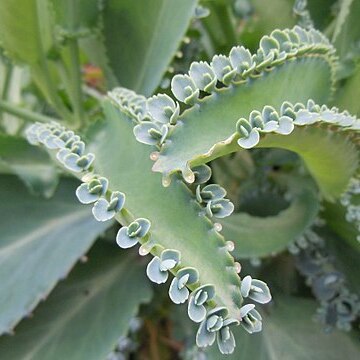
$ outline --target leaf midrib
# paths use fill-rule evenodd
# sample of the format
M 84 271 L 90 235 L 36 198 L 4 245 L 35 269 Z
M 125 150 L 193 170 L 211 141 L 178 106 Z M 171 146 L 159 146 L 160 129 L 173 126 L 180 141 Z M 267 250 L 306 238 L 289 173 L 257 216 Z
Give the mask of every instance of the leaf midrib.
M 114 267 L 107 273 L 106 277 L 102 277 L 102 282 L 101 280 L 100 285 L 96 288 L 86 296 L 84 296 L 82 300 L 80 299 L 76 300 L 76 305 L 71 308 L 72 309 L 60 318 L 62 319 L 58 321 L 56 326 L 52 326 L 45 336 L 28 354 L 25 359 L 26 360 L 36 359 L 36 355 L 43 347 L 53 336 L 53 335 L 75 316 L 79 311 L 79 309 L 83 308 L 85 304 L 91 302 L 96 296 L 113 283 L 113 278 L 118 276 L 121 269 L 126 266 L 129 260 L 125 260 L 120 267 Z
M 0 248 L 0 257 L 9 255 L 14 251 L 41 237 L 44 237 L 49 234 L 53 232 L 54 226 L 57 228 L 62 228 L 70 226 L 74 223 L 89 217 L 88 209 L 84 209 L 77 212 L 77 214 L 73 213 L 65 216 L 62 216 L 60 221 L 58 218 L 52 219 L 42 224 L 40 230 L 38 227 L 29 234 L 18 241 L 14 241 Z

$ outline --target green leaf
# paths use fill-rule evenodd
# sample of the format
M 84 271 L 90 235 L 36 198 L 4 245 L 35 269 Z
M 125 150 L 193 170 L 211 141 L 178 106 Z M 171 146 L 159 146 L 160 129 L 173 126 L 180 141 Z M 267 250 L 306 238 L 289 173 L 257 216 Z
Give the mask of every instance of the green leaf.
M 96 172 L 109 179 L 109 188 L 115 191 L 120 191 L 126 194 L 126 209 L 136 218 L 147 218 L 151 223 L 151 239 L 162 248 L 178 250 L 181 254 L 181 267 L 194 267 L 198 270 L 201 284 L 211 284 L 215 286 L 216 296 L 214 300 L 218 306 L 224 306 L 228 308 L 230 317 L 239 318 L 239 310 L 242 300 L 240 292 L 240 279 L 235 270 L 233 259 L 226 249 L 223 237 L 216 232 L 213 224 L 204 214 L 204 210 L 195 200 L 194 196 L 181 180 L 173 182 L 169 188 L 161 187 L 160 174 L 155 174 L 151 171 L 150 148 L 146 145 L 137 142 L 133 134 L 134 122 L 109 101 L 105 101 L 104 106 L 106 122 L 99 131 L 92 143 L 91 151 L 97 156 L 94 164 Z
M 255 49 L 259 41 L 263 35 L 269 33 L 275 29 L 283 29 L 292 27 L 296 24 L 296 20 L 292 13 L 292 9 L 294 1 L 292 0 L 274 0 L 271 2 L 271 6 L 264 6 L 263 0 L 251 0 L 250 3 L 252 7 L 252 16 L 247 20 L 246 25 L 240 36 L 241 43 L 253 49 Z
M 49 21 L 50 17 L 47 7 L 47 1 L 39 0 L 2 0 L 0 3 L 0 46 L 4 48 L 7 54 L 14 60 L 31 64 L 34 64 L 38 62 L 43 49 L 45 52 L 50 49 L 51 45 Z M 39 20 L 41 17 L 41 23 Z
M 326 29 L 334 18 L 334 14 L 332 12 L 333 7 L 337 0 L 307 0 L 307 7 L 309 11 L 315 27 L 316 28 L 322 31 L 326 31 Z
M 360 84 L 360 63 L 356 68 L 354 74 L 346 82 L 344 86 L 340 89 L 336 98 L 336 105 L 341 109 L 346 110 L 360 117 L 360 105 L 358 100 L 360 95 L 359 82 Z
M 198 0 L 139 0 L 135 1 L 129 0 L 110 0 L 105 3 L 103 15 L 105 43 L 110 64 L 119 82 L 124 86 L 146 95 L 151 95 L 158 86 L 188 27 Z
M 332 51 L 328 45 L 324 44 L 325 54 L 321 51 L 317 56 L 313 56 L 312 47 L 308 48 L 309 53 L 293 57 L 281 65 L 275 65 L 271 67 L 271 71 L 260 71 L 261 76 L 244 76 L 230 86 L 217 89 L 208 96 L 199 100 L 196 105 L 185 110 L 179 117 L 179 122 L 168 136 L 169 141 L 162 146 L 159 157 L 152 170 L 162 172 L 165 178 L 177 170 L 184 172 L 188 171 L 189 166 L 196 166 L 228 153 L 230 149 L 226 150 L 231 140 L 230 138 L 234 132 L 237 121 L 243 117 L 247 119 L 251 111 L 256 110 L 261 111 L 267 104 L 278 109 L 285 100 L 293 103 L 302 102 L 306 103 L 309 98 L 320 104 L 325 103 L 330 97 L 333 84 L 332 71 L 333 66 Z M 231 148 L 232 152 L 240 150 L 239 146 Z M 287 32 L 296 36 L 296 29 Z M 272 40 L 276 42 L 274 33 Z M 244 66 L 249 64 L 244 61 Z
M 64 29 L 70 31 L 80 31 L 89 30 L 94 28 L 98 26 L 98 20 L 100 8 L 100 0 L 66 0 L 60 1 L 54 0 L 50 0 L 54 9 L 57 23 L 60 26 Z M 74 27 L 74 22 L 76 26 Z
M 30 145 L 24 138 L 0 134 L 0 162 L 13 173 L 19 176 L 29 188 L 29 189 L 33 194 L 42 195 L 46 197 L 52 196 L 58 184 L 58 173 L 48 154 L 43 150 Z
M 0 182 L 1 189 L 0 196 L 0 227 L 2 233 L 0 243 L 0 306 L 2 310 L 0 316 L 0 334 L 11 330 L 21 318 L 33 310 L 40 300 L 47 296 L 58 281 L 66 275 L 77 260 L 87 251 L 99 234 L 103 232 L 108 225 L 99 224 L 92 217 L 87 210 L 76 202 L 74 193 L 77 183 L 69 180 L 63 180 L 53 198 L 46 200 L 42 198 L 30 196 L 23 185 L 14 176 L 2 176 Z
M 238 328 L 234 328 L 234 335 L 238 345 L 233 354 L 226 357 L 222 356 L 215 348 L 208 350 L 207 355 L 209 360 L 228 359 L 255 360 L 278 360 L 282 359 L 301 360 L 324 360 L 355 359 L 359 358 L 360 348 L 358 341 L 354 336 L 341 332 L 335 331 L 329 334 L 324 332 L 319 324 L 315 323 L 312 318 L 316 310 L 316 304 L 314 301 L 296 298 L 279 297 L 275 297 L 275 302 L 274 306 L 269 313 L 263 314 L 264 318 L 264 327 L 261 333 L 249 335 Z
M 0 341 L 0 352 L 5 359 L 61 360 L 65 359 L 72 360 L 95 360 L 104 359 L 114 349 L 119 338 L 127 334 L 130 319 L 138 312 L 139 305 L 150 300 L 151 292 L 148 282 L 145 278 L 145 269 L 137 260 L 134 254 L 125 253 L 118 248 L 105 243 L 99 243 L 89 252 L 89 261 L 85 264 L 79 264 L 65 281 L 59 284 L 44 304 L 41 304 L 35 312 L 34 318 L 26 320 L 20 324 L 15 336 L 5 336 Z
M 339 202 L 334 203 L 324 202 L 323 206 L 323 210 L 321 214 L 331 230 L 334 232 L 344 240 L 356 251 L 360 251 L 359 241 L 357 239 L 358 234 L 359 236 L 359 231 L 355 223 L 347 221 L 346 218 L 347 209 Z
M 333 38 L 333 42 L 338 52 L 340 58 L 343 59 L 347 54 L 356 44 L 360 39 L 360 28 L 358 25 L 358 18 L 360 11 L 360 2 L 356 0 L 342 0 L 340 11 L 338 16 L 334 33 Z
M 205 28 L 207 35 L 210 39 L 214 49 L 210 49 L 214 52 L 228 51 L 231 47 L 237 43 L 236 28 L 233 14 L 232 9 L 233 4 L 229 1 L 210 1 L 205 4 L 205 8 L 209 11 L 209 15 L 201 18 L 201 22 Z
M 297 152 L 302 158 L 318 184 L 325 198 L 332 200 L 340 195 L 358 167 L 357 137 L 358 131 L 356 127 L 350 128 L 355 121 L 346 114 L 340 114 L 344 121 L 339 128 L 332 127 L 338 111 L 319 106 L 329 100 L 333 83 L 334 60 L 332 56 L 333 51 L 323 38 L 323 48 L 315 57 L 311 52 L 313 48 L 308 48 L 309 53 L 299 57 L 291 57 L 291 61 L 287 61 L 280 66 L 274 65 L 270 71 L 250 78 L 242 72 L 242 77 L 228 87 L 215 88 L 208 96 L 197 100 L 195 105 L 183 111 L 176 126 L 170 131 L 152 170 L 163 173 L 163 184 L 169 183 L 170 175 L 180 170 L 185 180 L 191 183 L 193 179 L 190 168 L 206 163 L 216 158 L 245 148 L 260 147 L 277 147 Z M 304 115 L 298 109 L 300 119 L 295 120 L 295 113 L 282 113 L 282 122 L 278 122 L 280 131 L 265 129 L 265 124 L 256 125 L 257 117 L 262 115 L 264 122 L 268 110 L 279 111 L 282 104 L 286 105 L 285 99 L 303 109 L 307 106 L 312 114 Z M 198 92 L 197 88 L 186 85 L 182 87 L 179 80 L 183 80 L 190 84 L 193 80 L 187 75 L 175 75 L 172 84 L 173 94 L 183 102 L 184 94 L 191 93 L 191 100 Z M 264 51 L 264 46 L 278 43 L 275 37 L 296 33 L 298 27 L 285 33 L 276 31 L 269 37 L 263 37 L 259 50 Z M 251 55 L 240 48 L 234 48 L 230 53 L 230 57 L 234 64 L 237 50 L 245 57 Z M 326 127 L 310 126 L 321 120 Z M 308 34 L 321 37 L 316 31 L 310 30 Z M 313 109 L 311 98 L 320 104 Z M 249 60 L 241 63 L 247 70 Z M 338 171 L 334 174 L 332 170 L 335 164 Z M 267 116 L 268 125 L 272 123 Z M 274 131 L 282 135 L 273 135 Z M 308 105 L 298 104 L 303 101 Z
M 355 243 L 355 241 L 351 243 L 347 237 L 346 239 L 346 234 L 341 233 L 335 234 L 337 233 L 326 231 L 325 228 L 326 239 L 328 247 L 332 256 L 336 257 L 336 265 L 338 270 L 344 273 L 346 280 L 350 290 L 356 294 L 360 294 L 360 281 L 359 283 L 360 272 L 358 262 L 360 251 L 359 246 L 359 242 Z M 333 228 L 331 225 L 331 231 Z
M 0 2 L 0 46 L 4 49 L 6 54 L 14 61 L 24 63 L 30 66 L 33 81 L 40 89 L 47 100 L 64 119 L 68 120 L 72 117 L 70 112 L 59 95 L 57 85 L 64 85 L 64 74 L 59 74 L 53 60 L 55 54 L 54 50 L 55 46 L 54 31 L 55 26 L 51 12 L 48 0 L 4 0 Z
M 350 179 L 355 173 L 359 165 L 359 154 L 357 148 L 347 136 L 346 132 L 333 132 L 317 127 L 307 127 L 303 128 L 297 128 L 289 135 L 285 136 L 270 134 L 264 138 L 264 142 L 260 142 L 259 147 L 274 147 L 281 148 L 293 151 L 299 154 L 304 161 L 309 171 L 316 181 L 321 191 L 328 200 L 332 200 L 340 195 L 345 189 Z M 336 167 L 336 172 L 332 171 Z
M 226 240 L 234 241 L 235 249 L 233 255 L 237 258 L 245 258 L 269 256 L 277 253 L 285 249 L 289 243 L 295 239 L 311 224 L 318 213 L 319 207 L 319 202 L 315 191 L 308 189 L 304 189 L 297 194 L 288 208 L 282 211 L 275 216 L 263 217 L 252 216 L 246 213 L 236 213 L 221 221 L 223 228 L 223 233 Z

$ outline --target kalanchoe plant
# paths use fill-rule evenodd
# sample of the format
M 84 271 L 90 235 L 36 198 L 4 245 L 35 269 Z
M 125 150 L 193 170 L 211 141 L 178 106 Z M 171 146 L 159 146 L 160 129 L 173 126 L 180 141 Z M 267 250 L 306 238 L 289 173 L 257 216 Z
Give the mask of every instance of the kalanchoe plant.
M 359 332 L 360 305 L 357 261 L 360 253 L 359 166 L 360 127 L 358 49 L 360 34 L 357 24 L 359 1 L 331 1 L 332 6 L 313 2 L 276 0 L 266 5 L 257 0 L 168 0 L 108 1 L 2 0 L 0 4 L 0 151 L 2 226 L 3 239 L 0 243 L 0 331 L 0 355 L 5 359 L 146 359 L 254 359 L 265 353 L 265 358 L 318 359 L 359 357 L 360 346 L 352 340 Z M 293 340 L 276 334 L 297 332 Z M 315 347 L 310 344 L 313 338 L 319 339 Z

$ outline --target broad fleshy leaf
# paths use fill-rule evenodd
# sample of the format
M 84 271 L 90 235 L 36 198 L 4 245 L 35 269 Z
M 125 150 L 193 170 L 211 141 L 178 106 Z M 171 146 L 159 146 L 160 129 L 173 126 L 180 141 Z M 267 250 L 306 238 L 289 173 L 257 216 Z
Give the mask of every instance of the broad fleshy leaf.
M 78 182 L 63 179 L 53 198 L 48 200 L 38 197 L 30 196 L 24 186 L 15 177 L 3 175 L 0 182 L 0 219 L 2 236 L 0 242 L 0 307 L 7 310 L 0 313 L 0 334 L 9 331 L 25 316 L 30 313 L 39 302 L 46 297 L 58 281 L 66 276 L 73 265 L 89 248 L 95 240 L 109 225 L 100 224 L 94 220 L 89 210 L 75 201 L 75 190 Z
M 88 253 L 88 261 L 84 264 L 79 263 L 66 280 L 58 285 L 48 299 L 35 310 L 34 318 L 24 320 L 16 330 L 16 336 L 6 336 L 0 339 L 0 351 L 3 357 L 9 359 L 60 360 L 65 358 L 71 360 L 81 360 L 85 358 L 91 360 L 105 359 L 108 354 L 114 349 L 119 338 L 128 332 L 131 318 L 137 314 L 139 305 L 150 300 L 152 291 L 144 274 L 144 267 L 134 253 L 126 254 L 116 246 L 100 242 Z
M 214 301 L 219 302 L 219 306 L 226 306 L 234 318 L 239 317 L 239 306 L 241 302 L 239 278 L 235 270 L 233 260 L 226 248 L 225 243 L 219 234 L 215 231 L 213 223 L 204 216 L 198 216 L 205 211 L 198 203 L 194 204 L 195 199 L 183 183 L 174 183 L 170 190 L 161 186 L 159 174 L 151 173 L 150 147 L 137 142 L 132 133 L 133 127 L 133 121 L 109 101 L 105 101 L 104 106 L 107 121 L 100 128 L 97 136 L 92 143 L 91 150 L 96 154 L 95 169 L 97 173 L 108 178 L 110 188 L 118 189 L 126 194 L 126 209 L 136 216 L 140 216 L 149 220 L 152 225 L 150 233 L 154 245 L 158 244 L 165 249 L 173 249 L 181 252 L 181 260 L 180 265 L 186 267 L 194 267 L 199 273 L 200 284 L 212 284 L 215 288 L 215 294 Z M 162 254 L 158 251 L 148 267 L 148 274 L 153 281 L 161 283 L 167 280 L 169 273 L 166 269 L 172 269 L 175 264 L 173 259 L 168 258 L 160 259 Z M 203 254 L 200 258 L 199 252 Z M 121 137 L 122 141 L 117 141 Z
M 307 227 L 311 225 L 318 213 L 319 209 L 319 203 L 316 192 L 312 189 L 304 188 L 292 201 L 288 208 L 279 212 L 276 216 L 258 217 L 250 215 L 246 213 L 236 213 L 227 218 L 221 220 L 224 235 L 227 240 L 235 243 L 234 255 L 238 258 L 247 258 L 268 256 L 273 255 L 285 249 L 291 241 L 294 241 Z

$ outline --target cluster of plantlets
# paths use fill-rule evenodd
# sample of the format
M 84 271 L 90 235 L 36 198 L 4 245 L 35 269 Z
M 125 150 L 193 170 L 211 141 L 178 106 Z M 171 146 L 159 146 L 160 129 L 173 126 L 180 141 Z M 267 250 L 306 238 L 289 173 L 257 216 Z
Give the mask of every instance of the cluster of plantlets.
M 81 204 L 93 204 L 92 212 L 96 220 L 104 222 L 116 218 L 123 226 L 118 232 L 116 239 L 117 244 L 122 248 L 126 249 L 141 243 L 139 254 L 143 256 L 151 252 L 154 256 L 147 266 L 146 273 L 152 282 L 160 284 L 166 282 L 171 271 L 174 276 L 169 289 L 169 296 L 175 304 L 183 303 L 188 300 L 188 314 L 191 320 L 200 324 L 196 339 L 198 346 L 205 347 L 213 344 L 216 338 L 220 351 L 224 354 L 232 353 L 235 346 L 235 339 L 228 326 L 241 324 L 250 333 L 261 331 L 261 316 L 255 309 L 255 304 L 248 304 L 241 307 L 242 297 L 249 298 L 260 303 L 268 303 L 271 299 L 270 291 L 265 283 L 247 276 L 241 285 L 235 274 L 240 271 L 235 263 L 231 266 L 231 258 L 228 253 L 229 247 L 224 241 L 219 250 L 225 252 L 222 256 L 228 256 L 229 264 L 226 269 L 229 273 L 229 279 L 235 288 L 232 293 L 230 305 L 231 315 L 237 317 L 229 317 L 229 309 L 227 308 L 228 294 L 217 294 L 215 288 L 221 288 L 219 284 L 206 283 L 208 275 L 195 267 L 183 266 L 182 254 L 180 250 L 166 248 L 161 240 L 156 241 L 156 234 L 151 233 L 151 221 L 145 218 L 138 218 L 128 223 L 134 217 L 129 210 L 125 208 L 125 194 L 119 191 L 110 191 L 109 186 L 109 180 L 95 173 L 94 154 L 85 152 L 85 144 L 77 135 L 56 123 L 45 124 L 37 123 L 28 128 L 27 135 L 29 142 L 34 145 L 43 145 L 50 151 L 54 151 L 54 157 L 68 170 L 76 174 L 84 182 L 76 189 L 76 194 Z M 199 202 L 198 208 L 200 216 L 217 217 L 223 218 L 231 214 L 234 206 L 224 198 L 226 191 L 218 185 L 208 185 L 201 190 L 198 186 L 196 197 Z M 220 245 L 222 239 L 214 226 L 214 231 Z M 136 114 L 136 100 L 129 107 Z M 128 106 L 128 101 L 119 102 L 121 109 L 123 102 Z M 201 203 L 205 203 L 206 207 L 202 210 Z M 205 280 L 205 283 L 200 281 L 200 277 Z M 230 286 L 226 283 L 221 285 Z

